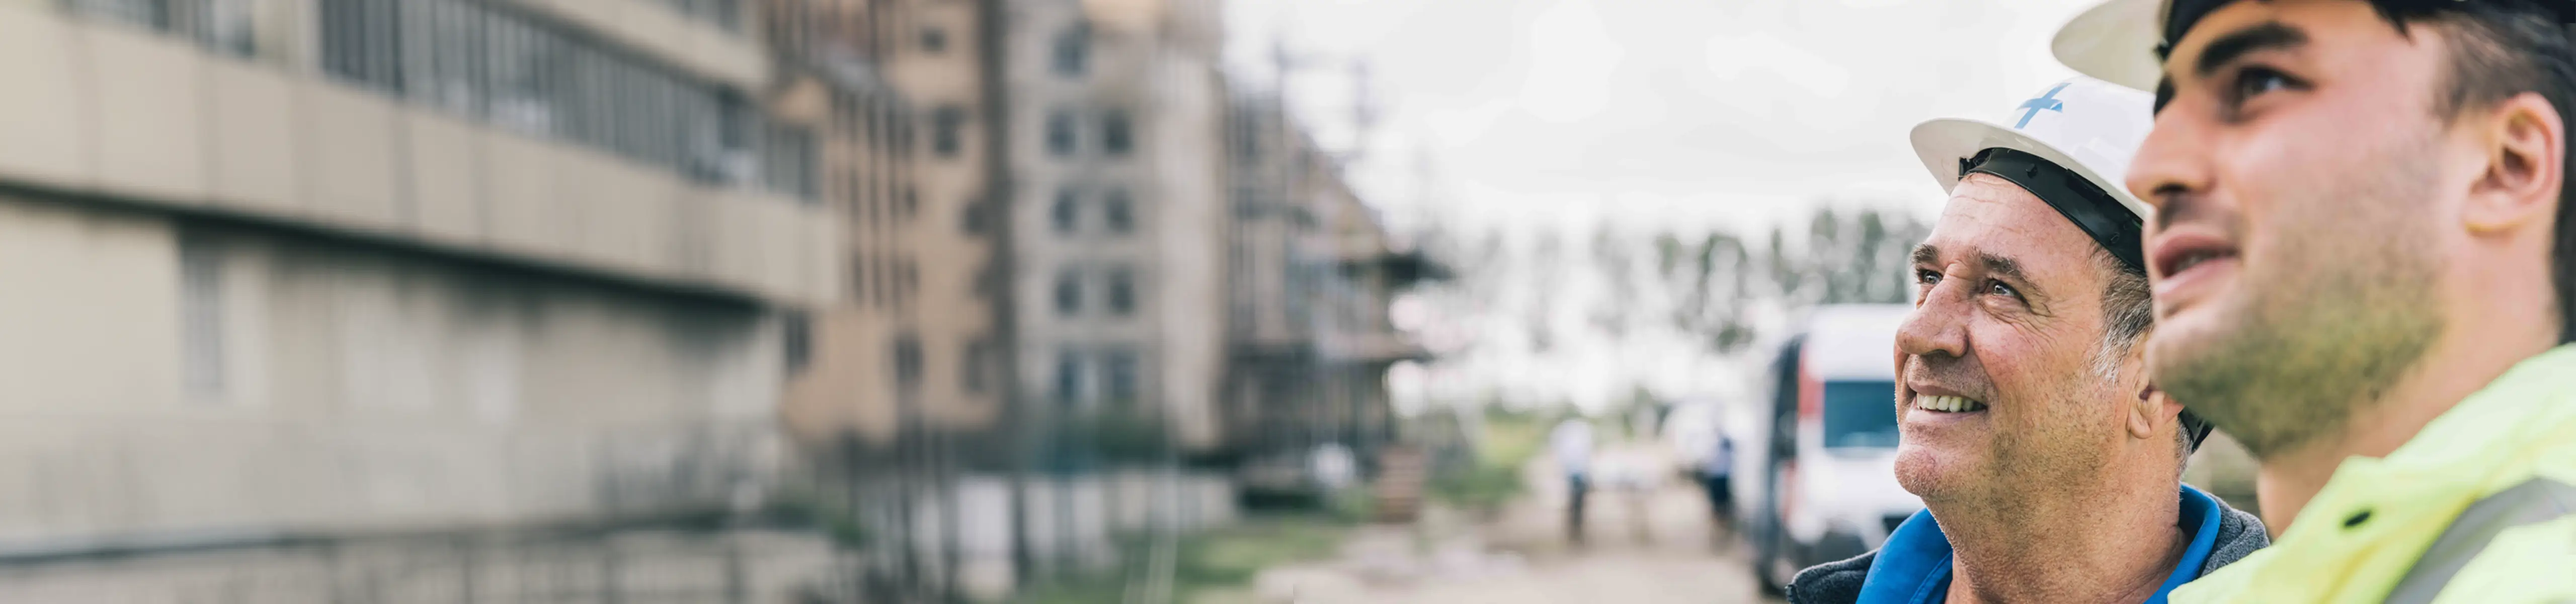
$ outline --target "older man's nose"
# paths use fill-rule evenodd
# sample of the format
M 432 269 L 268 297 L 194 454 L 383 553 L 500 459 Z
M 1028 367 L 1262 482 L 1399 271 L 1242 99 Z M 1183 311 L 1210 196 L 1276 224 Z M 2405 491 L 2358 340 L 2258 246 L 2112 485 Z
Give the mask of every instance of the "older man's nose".
M 1913 356 L 1936 356 L 1963 357 L 1967 346 L 1964 326 L 1968 313 L 1974 311 L 1947 281 L 1924 293 L 1920 304 L 1905 318 L 1897 334 L 1897 346 L 1900 352 Z

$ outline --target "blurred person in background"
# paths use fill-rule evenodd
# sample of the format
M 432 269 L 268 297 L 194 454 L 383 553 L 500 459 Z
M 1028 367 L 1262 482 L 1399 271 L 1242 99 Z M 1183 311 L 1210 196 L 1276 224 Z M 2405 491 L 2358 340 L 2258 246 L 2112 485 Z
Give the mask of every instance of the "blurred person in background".
M 1704 442 L 1706 449 L 1705 456 L 1698 465 L 1698 477 L 1708 497 L 1716 527 L 1722 533 L 1731 532 L 1733 527 L 1731 480 L 1734 457 L 1734 443 L 1720 421 L 1712 421 L 1713 428 Z
M 1951 197 L 1930 236 L 1912 253 L 1917 306 L 1897 332 L 1899 443 L 1894 472 L 1927 506 L 1895 528 L 1879 551 L 1805 570 L 1791 584 L 1788 598 L 1797 604 L 1984 602 L 2161 602 L 2167 592 L 2265 545 L 2259 520 L 2179 481 L 2186 459 L 2208 431 L 2150 385 L 2139 343 L 2154 326 L 2139 245 L 2144 205 L 2119 187 L 2130 153 L 2148 130 L 2148 94 L 2078 77 L 2019 102 L 1999 120 L 1936 119 L 1912 130 L 1913 147 Z
M 1552 431 L 1549 440 L 1550 450 L 1560 470 L 1564 475 L 1568 491 L 1566 525 L 1568 540 L 1579 544 L 1583 538 L 1584 504 L 1590 484 L 1591 461 L 1594 447 L 1594 428 L 1587 419 L 1577 415 L 1562 420 Z
M 2159 384 L 2240 441 L 2262 463 L 2256 482 L 2264 517 L 2281 530 L 2276 546 L 2174 594 L 2178 601 L 2305 602 L 2576 602 L 2576 448 L 2576 332 L 2568 320 L 2576 295 L 2576 243 L 2566 200 L 2568 112 L 2576 98 L 2576 56 L 2566 24 L 2576 19 L 2576 4 L 2561 0 L 2311 0 L 2307 1 L 2147 0 L 2111 2 L 2087 12 L 2058 34 L 2057 55 L 2080 71 L 2160 90 L 2152 130 L 2127 174 L 2126 187 L 2157 207 L 2147 246 L 2159 329 L 2147 351 Z

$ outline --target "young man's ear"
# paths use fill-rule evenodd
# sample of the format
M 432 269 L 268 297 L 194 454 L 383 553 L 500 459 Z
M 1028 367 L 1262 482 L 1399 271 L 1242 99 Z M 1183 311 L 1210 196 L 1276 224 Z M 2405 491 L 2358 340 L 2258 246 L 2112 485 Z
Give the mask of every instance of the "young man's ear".
M 2535 92 L 2524 92 L 2506 100 L 2480 115 L 2467 117 L 2475 122 L 2470 134 L 2484 147 L 2488 169 L 2476 180 L 2462 217 L 2465 226 L 2476 234 L 2495 234 L 2535 224 L 2548 225 L 2554 218 L 2564 180 L 2566 125 L 2551 102 Z

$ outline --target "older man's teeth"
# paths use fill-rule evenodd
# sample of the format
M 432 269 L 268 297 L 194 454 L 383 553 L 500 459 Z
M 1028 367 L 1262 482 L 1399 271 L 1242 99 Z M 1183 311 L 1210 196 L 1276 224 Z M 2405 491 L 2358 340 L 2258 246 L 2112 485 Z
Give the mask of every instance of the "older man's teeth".
M 1980 402 L 1956 396 L 1945 396 L 1917 395 L 1916 400 L 1916 406 L 1922 409 L 1941 412 L 1966 412 L 1983 410 L 1986 406 Z

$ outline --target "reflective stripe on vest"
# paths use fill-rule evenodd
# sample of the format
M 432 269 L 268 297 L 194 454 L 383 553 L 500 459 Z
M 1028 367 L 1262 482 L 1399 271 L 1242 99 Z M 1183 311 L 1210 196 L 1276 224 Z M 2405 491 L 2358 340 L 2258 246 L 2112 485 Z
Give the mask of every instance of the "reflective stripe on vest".
M 2535 478 L 2473 503 L 2429 546 L 2416 563 L 2394 587 L 2384 602 L 2394 604 L 2422 604 L 2432 602 L 2449 582 L 2497 536 L 2510 528 L 2550 521 L 2576 513 L 2576 486 L 2545 478 Z

